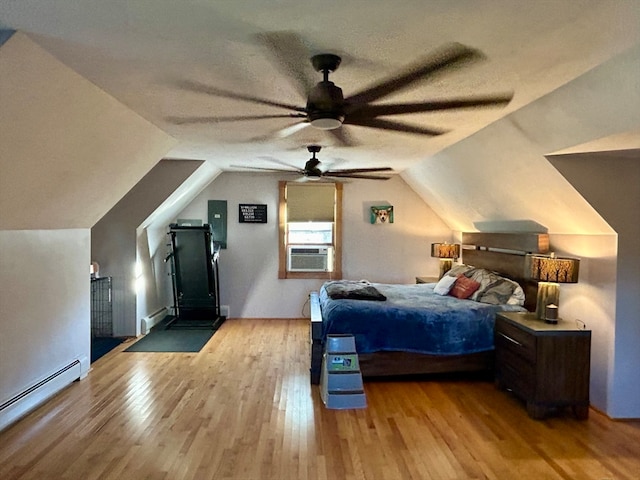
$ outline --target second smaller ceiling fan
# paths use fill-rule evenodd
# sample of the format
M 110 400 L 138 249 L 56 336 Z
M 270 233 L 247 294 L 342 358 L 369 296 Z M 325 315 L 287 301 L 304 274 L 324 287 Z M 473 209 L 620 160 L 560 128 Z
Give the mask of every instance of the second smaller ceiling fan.
M 243 166 L 233 166 L 239 168 L 262 171 L 284 173 L 300 175 L 302 181 L 310 180 L 315 181 L 323 178 L 328 179 L 335 179 L 350 178 L 376 180 L 387 180 L 391 178 L 390 176 L 380 175 L 375 175 L 375 173 L 384 172 L 390 172 L 394 170 L 389 167 L 359 168 L 352 169 L 324 170 L 320 168 L 321 162 L 316 158 L 316 154 L 321 151 L 321 146 L 317 145 L 310 145 L 306 148 L 313 155 L 305 164 L 304 168 L 300 168 L 272 159 L 271 160 L 292 168 L 284 169 Z

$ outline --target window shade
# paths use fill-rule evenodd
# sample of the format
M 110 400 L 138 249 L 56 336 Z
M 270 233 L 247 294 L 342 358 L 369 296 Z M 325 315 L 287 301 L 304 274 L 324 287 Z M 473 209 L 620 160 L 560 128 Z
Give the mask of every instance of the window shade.
M 335 196 L 335 188 L 334 184 L 327 183 L 310 185 L 308 184 L 287 184 L 287 221 L 292 222 L 316 221 L 329 222 L 334 222 Z

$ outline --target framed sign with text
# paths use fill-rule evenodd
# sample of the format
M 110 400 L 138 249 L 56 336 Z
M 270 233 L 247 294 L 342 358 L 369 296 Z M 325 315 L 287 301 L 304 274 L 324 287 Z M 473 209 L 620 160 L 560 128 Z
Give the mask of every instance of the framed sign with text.
M 267 204 L 239 204 L 239 223 L 267 223 Z

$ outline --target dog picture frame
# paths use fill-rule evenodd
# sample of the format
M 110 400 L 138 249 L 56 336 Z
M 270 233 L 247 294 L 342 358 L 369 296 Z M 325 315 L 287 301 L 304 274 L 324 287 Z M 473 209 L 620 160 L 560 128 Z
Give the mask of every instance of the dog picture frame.
M 394 209 L 392 205 L 380 205 L 378 206 L 371 206 L 371 211 L 370 220 L 371 224 L 389 224 L 394 223 Z

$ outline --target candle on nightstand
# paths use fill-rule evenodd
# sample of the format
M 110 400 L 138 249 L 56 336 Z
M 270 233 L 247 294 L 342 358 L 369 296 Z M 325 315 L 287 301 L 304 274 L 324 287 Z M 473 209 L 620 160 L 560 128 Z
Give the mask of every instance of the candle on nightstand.
M 558 306 L 554 304 L 550 304 L 546 306 L 545 311 L 545 321 L 548 323 L 557 323 L 558 319 Z

